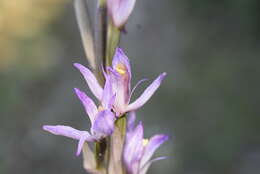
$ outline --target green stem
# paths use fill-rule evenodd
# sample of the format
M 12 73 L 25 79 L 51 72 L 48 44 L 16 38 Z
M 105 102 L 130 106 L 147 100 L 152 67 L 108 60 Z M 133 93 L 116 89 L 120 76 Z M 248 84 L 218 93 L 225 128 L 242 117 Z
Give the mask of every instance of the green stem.
M 124 115 L 117 119 L 115 123 L 115 126 L 113 134 L 111 136 L 109 150 L 109 165 L 108 169 L 109 173 L 114 174 L 126 174 L 122 159 L 124 143 L 125 139 L 126 131 L 126 116 Z
M 115 49 L 118 47 L 120 39 L 120 33 L 121 33 L 119 29 L 114 25 L 111 19 L 109 20 L 108 29 L 107 39 L 106 56 L 106 66 L 111 66 L 113 55 L 114 57 Z
M 98 0 L 98 5 L 99 7 L 106 6 L 106 0 Z
M 98 3 L 98 7 L 96 12 L 95 29 L 94 37 L 95 43 L 95 49 L 96 61 L 98 66 L 95 73 L 98 78 L 101 85 L 104 85 L 104 79 L 103 72 L 102 74 L 106 61 L 106 48 L 107 30 L 107 10 L 105 0 L 99 0 Z
M 95 157 L 97 166 L 96 167 L 97 169 L 102 168 L 106 165 L 105 162 L 106 162 L 106 158 L 107 144 L 106 139 L 101 140 L 100 142 L 96 142 L 95 145 Z
M 98 6 L 96 11 L 95 20 L 94 41 L 96 61 L 97 62 L 97 66 L 95 70 L 95 74 L 101 85 L 102 86 L 104 86 L 105 78 L 104 80 L 103 72 L 106 61 L 106 49 L 107 29 L 107 15 L 106 0 L 99 0 L 98 2 Z M 108 142 L 107 139 L 104 139 L 99 142 L 95 142 L 95 148 L 94 152 L 96 161 L 97 169 L 103 168 L 106 166 L 108 150 L 107 147 Z
M 103 86 L 105 80 L 102 71 L 106 70 L 105 66 L 111 66 L 112 62 L 112 58 L 114 54 L 115 50 L 119 43 L 120 35 L 120 30 L 115 27 L 112 22 L 107 16 L 106 0 L 98 0 L 98 7 L 96 13 L 94 40 L 95 52 L 97 67 L 95 71 L 96 76 L 99 80 L 99 83 Z M 121 159 L 123 150 L 123 146 L 125 137 L 126 129 L 126 117 L 122 115 L 115 123 L 115 131 L 111 137 L 95 143 L 95 157 L 97 166 L 97 169 L 105 168 L 107 173 L 112 166 L 114 172 L 110 173 L 119 174 L 124 174 L 125 172 Z M 110 164 L 112 158 L 113 164 Z M 109 25 L 108 21 L 109 19 Z
M 121 117 L 117 119 L 115 124 L 119 129 L 121 133 L 122 138 L 124 138 L 126 133 L 126 126 L 127 124 L 126 115 L 125 115 L 121 116 Z

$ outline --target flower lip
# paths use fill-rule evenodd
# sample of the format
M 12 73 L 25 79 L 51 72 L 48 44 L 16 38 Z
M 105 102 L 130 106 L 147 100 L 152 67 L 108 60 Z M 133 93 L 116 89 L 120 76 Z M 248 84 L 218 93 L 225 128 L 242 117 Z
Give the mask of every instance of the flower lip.
M 114 125 L 115 117 L 113 113 L 111 111 L 107 110 L 102 110 L 104 111 L 101 111 L 97 114 L 96 119 L 93 125 L 92 124 L 91 132 L 97 136 L 98 138 L 99 139 L 107 136 L 112 134 L 114 129 Z

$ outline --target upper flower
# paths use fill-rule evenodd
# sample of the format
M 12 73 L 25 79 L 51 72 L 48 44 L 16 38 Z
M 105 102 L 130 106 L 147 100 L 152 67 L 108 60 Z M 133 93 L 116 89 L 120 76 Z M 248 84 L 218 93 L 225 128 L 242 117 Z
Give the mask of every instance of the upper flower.
M 101 104 L 97 109 L 97 107 L 93 101 L 83 92 L 76 88 L 74 90 L 78 97 L 81 101 L 84 106 L 87 113 L 90 119 L 91 123 L 91 128 L 90 132 L 77 130 L 73 128 L 68 126 L 59 125 L 53 126 L 49 125 L 45 125 L 44 124 L 43 129 L 53 134 L 58 135 L 64 136 L 78 140 L 79 140 L 77 152 L 77 155 L 79 155 L 83 147 L 84 142 L 87 141 L 89 142 L 98 141 L 102 139 L 107 136 L 112 134 L 114 129 L 114 125 L 115 117 L 113 112 L 111 112 L 112 105 L 114 101 L 116 95 L 112 95 L 112 89 L 109 77 L 107 77 L 106 83 L 104 87 L 104 90 L 102 90 L 101 100 Z
M 138 82 L 131 92 L 131 69 L 129 61 L 122 49 L 117 48 L 112 62 L 112 67 L 107 67 L 108 72 L 104 74 L 107 80 L 108 79 L 111 84 L 112 88 L 112 93 L 115 94 L 115 100 L 113 104 L 113 109 L 116 113 L 117 116 L 120 116 L 127 112 L 136 110 L 144 105 L 150 98 L 158 88 L 165 77 L 166 73 L 161 74 L 149 85 L 138 99 L 131 104 L 130 101 L 131 95 L 135 89 L 140 83 L 144 81 L 144 79 Z M 102 102 L 102 96 L 103 90 L 102 88 L 93 74 L 90 70 L 82 65 L 75 63 L 74 65 L 78 68 L 83 75 L 90 89 L 97 98 Z
M 152 162 L 163 159 L 165 159 L 165 157 L 159 157 L 151 160 L 151 158 L 158 147 L 166 141 L 168 140 L 168 136 L 161 134 L 155 135 L 149 139 L 144 139 L 143 136 L 143 127 L 142 123 L 139 123 L 135 128 L 134 124 L 135 120 L 135 115 L 132 111 L 129 118 L 128 117 L 128 122 L 126 140 L 123 155 L 124 162 L 127 170 L 128 174 L 145 174 Z
M 115 25 L 116 26 L 119 28 L 120 28 L 125 24 L 133 9 L 135 4 L 136 0 L 107 0 L 107 6 L 110 14 L 112 18 Z
M 108 71 L 111 72 L 111 76 L 112 88 L 114 92 L 115 94 L 116 92 L 116 97 L 114 105 L 114 109 L 118 117 L 119 116 L 129 111 L 133 111 L 143 106 L 150 98 L 158 88 L 165 77 L 167 73 L 163 73 L 158 76 L 145 90 L 139 98 L 132 103 L 130 103 L 131 96 L 136 87 L 142 82 L 146 80 L 144 79 L 139 81 L 135 87 L 131 91 L 131 67 L 129 61 L 129 60 L 121 48 L 117 48 L 112 63 L 112 68 L 108 68 Z

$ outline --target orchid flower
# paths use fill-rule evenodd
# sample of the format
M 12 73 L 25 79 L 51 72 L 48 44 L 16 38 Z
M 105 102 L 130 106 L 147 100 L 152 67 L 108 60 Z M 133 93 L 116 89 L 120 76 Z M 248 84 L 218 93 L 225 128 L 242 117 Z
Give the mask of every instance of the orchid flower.
M 91 128 L 90 133 L 87 131 L 81 131 L 68 126 L 59 125 L 53 126 L 49 125 L 45 125 L 44 124 L 43 129 L 53 134 L 68 137 L 74 139 L 79 140 L 77 151 L 76 155 L 78 156 L 81 152 L 85 141 L 92 142 L 98 141 L 112 134 L 114 129 L 114 124 L 115 118 L 114 113 L 111 112 L 111 108 L 114 101 L 115 97 L 112 93 L 112 89 L 109 77 L 107 77 L 106 83 L 104 89 L 102 93 L 101 101 L 101 105 L 97 108 L 97 107 L 93 101 L 83 92 L 76 88 L 74 89 L 76 94 L 81 101 L 88 115 L 91 122 Z
M 142 123 L 139 123 L 135 128 L 134 125 L 135 119 L 135 115 L 132 111 L 128 119 L 128 123 L 126 139 L 123 155 L 124 162 L 128 174 L 145 174 L 147 171 L 152 162 L 159 160 L 165 159 L 167 157 L 159 157 L 151 160 L 151 158 L 158 147 L 166 141 L 168 140 L 168 136 L 167 135 L 159 134 L 155 135 L 149 139 L 144 139 L 143 136 L 143 127 Z
M 129 60 L 121 48 L 117 48 L 112 63 L 112 67 L 107 67 L 108 73 L 105 73 L 105 77 L 110 79 L 110 82 L 112 86 L 112 91 L 115 95 L 115 101 L 113 105 L 113 109 L 118 117 L 129 111 L 134 111 L 143 106 L 150 98 L 159 87 L 163 79 L 165 78 L 166 74 L 165 72 L 159 75 L 145 90 L 137 100 L 130 104 L 130 99 L 133 92 L 138 85 L 146 79 L 140 80 L 131 92 L 131 69 L 130 65 Z M 73 65 L 80 70 L 86 81 L 90 89 L 95 96 L 98 100 L 102 100 L 102 96 L 103 90 L 101 86 L 99 85 L 98 81 L 92 72 L 87 68 L 80 64 L 76 63 Z
M 136 0 L 107 0 L 107 4 L 108 10 L 110 14 L 112 17 L 114 24 L 119 28 L 120 28 L 125 24 L 131 13 L 134 7 Z
M 112 88 L 115 93 L 116 93 L 116 97 L 114 105 L 114 109 L 116 113 L 117 116 L 123 115 L 125 113 L 130 111 L 134 111 L 143 106 L 150 98 L 159 87 L 163 79 L 165 78 L 166 74 L 165 72 L 159 75 L 145 90 L 137 100 L 136 100 L 132 103 L 130 103 L 131 96 L 133 92 L 139 84 L 146 80 L 144 79 L 139 81 L 132 91 L 131 90 L 131 68 L 129 60 L 121 48 L 117 48 L 112 63 L 112 68 L 108 68 L 108 69 L 111 73 L 112 78 L 111 76 Z

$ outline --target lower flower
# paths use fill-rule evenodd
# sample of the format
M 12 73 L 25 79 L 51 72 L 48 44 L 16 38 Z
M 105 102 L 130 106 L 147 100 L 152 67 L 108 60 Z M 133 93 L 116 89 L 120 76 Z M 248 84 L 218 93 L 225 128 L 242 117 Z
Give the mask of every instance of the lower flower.
M 135 119 L 135 115 L 132 111 L 128 119 L 128 125 L 126 139 L 123 156 L 125 166 L 128 174 L 145 174 L 150 166 L 152 162 L 163 159 L 167 158 L 166 157 L 162 157 L 151 159 L 154 153 L 158 147 L 166 141 L 168 140 L 168 136 L 163 134 L 159 134 L 155 135 L 149 139 L 144 139 L 143 136 L 143 126 L 141 122 L 135 127 L 134 125 Z
M 85 141 L 90 142 L 92 142 L 99 141 L 108 136 L 112 134 L 114 130 L 114 122 L 116 118 L 113 112 L 111 112 L 112 106 L 115 97 L 116 96 L 112 95 L 110 82 L 107 80 L 103 91 L 101 104 L 98 109 L 97 107 L 93 101 L 83 92 L 76 88 L 75 87 L 75 92 L 85 108 L 86 111 L 90 119 L 91 123 L 91 128 L 90 132 L 86 131 L 81 131 L 68 126 L 60 125 L 54 125 L 56 126 L 48 125 L 44 125 L 43 128 L 44 130 L 56 135 L 59 135 L 78 140 L 78 146 L 76 155 L 78 156 L 81 152 Z

